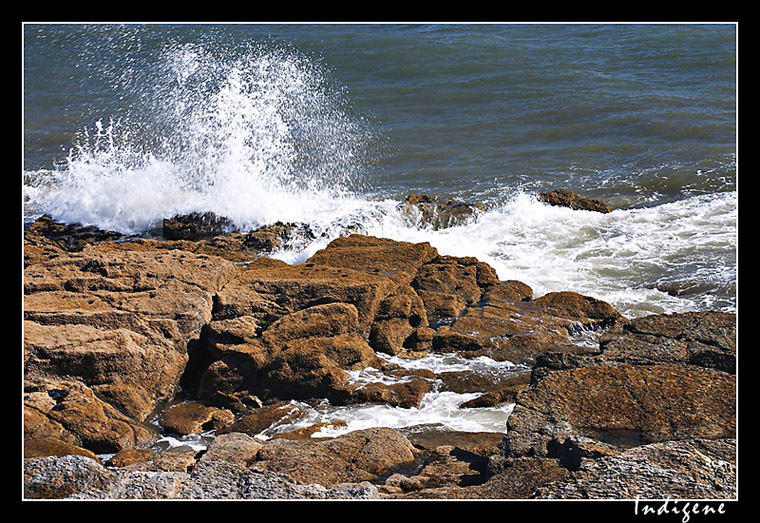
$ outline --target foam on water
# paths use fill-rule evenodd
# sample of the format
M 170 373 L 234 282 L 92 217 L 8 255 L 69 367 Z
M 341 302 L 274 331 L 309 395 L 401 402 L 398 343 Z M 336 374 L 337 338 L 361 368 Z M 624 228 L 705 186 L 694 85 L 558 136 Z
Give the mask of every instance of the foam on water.
M 554 291 L 574 291 L 607 301 L 629 316 L 714 309 L 736 311 L 737 192 L 727 192 L 695 196 L 682 200 L 643 208 L 619 209 L 607 214 L 551 206 L 537 200 L 534 194 L 516 192 L 469 223 L 460 226 L 437 230 L 412 221 L 393 201 L 363 202 L 363 215 L 360 209 L 331 224 L 314 224 L 326 234 L 305 250 L 277 252 L 274 256 L 294 264 L 301 262 L 342 232 L 341 225 L 359 224 L 362 233 L 412 242 L 428 242 L 445 255 L 473 256 L 492 265 L 502 280 L 519 280 L 531 286 L 536 297 Z
M 429 426 L 447 430 L 467 432 L 505 432 L 507 419 L 515 404 L 503 404 L 496 407 L 460 409 L 462 403 L 478 397 L 480 393 L 457 393 L 445 391 L 426 393 L 418 408 L 403 408 L 382 404 L 334 406 L 325 401 L 315 405 L 292 401 L 291 408 L 298 413 L 297 422 L 289 421 L 281 424 L 276 423 L 257 436 L 262 439 L 268 439 L 279 433 L 286 432 L 319 424 L 327 424 L 319 431 L 314 433 L 311 437 L 335 437 L 353 431 L 376 427 L 386 427 L 398 429 L 410 428 L 418 426 Z

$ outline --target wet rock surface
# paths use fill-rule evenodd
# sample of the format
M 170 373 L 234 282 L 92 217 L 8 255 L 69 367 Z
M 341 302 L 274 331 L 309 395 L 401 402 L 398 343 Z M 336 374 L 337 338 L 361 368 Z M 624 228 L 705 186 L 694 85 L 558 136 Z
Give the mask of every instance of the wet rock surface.
M 608 303 L 570 291 L 536 297 L 526 283 L 499 279 L 492 267 L 473 258 L 442 256 L 432 246 L 357 235 L 339 238 L 298 266 L 265 257 L 288 233 L 284 224 L 248 235 L 211 229 L 200 239 L 132 239 L 55 223 L 45 216 L 26 230 L 24 282 L 24 495 L 29 498 L 198 499 L 217 498 L 410 499 L 627 498 L 632 496 L 733 498 L 736 494 L 736 315 L 709 311 L 626 319 Z M 375 427 L 334 437 L 313 437 L 322 425 L 261 437 L 268 429 L 303 416 L 292 400 L 416 408 L 432 388 L 480 394 L 459 408 L 470 409 L 515 404 L 503 433 L 460 433 L 432 427 L 406 431 Z M 415 358 L 429 354 L 455 354 L 464 358 L 483 356 L 519 364 L 511 374 L 487 376 L 473 372 L 440 374 L 402 369 L 387 362 L 390 355 Z M 206 450 L 156 450 L 153 445 L 162 433 L 193 434 L 213 430 L 217 436 Z M 378 380 L 356 381 L 352 373 L 373 368 Z M 440 205 L 422 198 L 407 205 Z
M 545 192 L 539 194 L 539 199 L 544 202 L 554 206 L 568 207 L 575 210 L 580 210 L 607 213 L 612 212 L 612 208 L 606 203 L 600 200 L 581 196 L 567 189 L 556 189 L 551 191 Z

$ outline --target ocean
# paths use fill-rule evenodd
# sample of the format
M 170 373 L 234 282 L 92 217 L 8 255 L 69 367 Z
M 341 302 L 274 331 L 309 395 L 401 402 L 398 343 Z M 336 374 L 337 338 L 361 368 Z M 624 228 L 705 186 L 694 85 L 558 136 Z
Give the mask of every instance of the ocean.
M 524 281 L 539 296 L 552 291 L 574 291 L 607 301 L 628 317 L 705 310 L 737 311 L 738 268 L 737 87 L 737 25 L 732 23 L 548 24 L 465 23 L 429 24 L 362 23 L 346 24 L 26 24 L 23 28 L 23 218 L 26 225 L 43 213 L 63 222 L 88 224 L 129 234 L 142 234 L 178 213 L 211 211 L 228 218 L 242 231 L 279 221 L 308 223 L 318 238 L 311 243 L 272 254 L 290 263 L 299 263 L 346 231 L 432 244 L 443 254 L 477 257 L 493 266 L 501 279 Z M 467 224 L 436 230 L 399 211 L 398 204 L 412 192 L 483 203 L 486 209 Z M 537 193 L 561 187 L 609 203 L 615 211 L 605 214 L 548 206 L 537 199 Z M 479 423 L 481 411 L 449 424 L 463 430 L 498 430 L 508 414 L 508 408 Z M 459 400 L 440 394 L 428 399 L 438 418 Z M 431 367 L 464 364 L 429 360 Z M 377 423 L 384 414 L 373 412 L 366 423 Z M 388 423 L 404 423 L 396 410 Z

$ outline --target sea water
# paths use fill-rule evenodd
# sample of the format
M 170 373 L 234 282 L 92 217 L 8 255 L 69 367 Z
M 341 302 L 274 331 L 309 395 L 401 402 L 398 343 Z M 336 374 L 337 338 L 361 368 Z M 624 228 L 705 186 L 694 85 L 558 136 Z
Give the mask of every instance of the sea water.
M 23 217 L 26 225 L 43 213 L 65 222 L 88 224 L 137 235 L 180 213 L 213 211 L 245 231 L 278 221 L 308 223 L 318 239 L 272 256 L 297 264 L 347 231 L 416 242 L 429 242 L 443 254 L 475 257 L 492 265 L 501 279 L 519 280 L 531 286 L 536 297 L 552 291 L 574 291 L 607 301 L 628 317 L 701 310 L 737 311 L 738 190 L 737 165 L 737 25 L 725 24 L 25 24 L 23 32 Z M 502 429 L 510 406 L 486 412 L 469 408 L 472 424 L 454 406 L 469 399 L 432 391 L 417 412 L 377 408 L 338 413 L 355 421 L 351 428 L 374 422 L 394 426 L 421 419 L 466 431 Z M 486 210 L 460 226 L 437 230 L 398 210 L 403 197 L 415 192 L 485 204 Z M 606 214 L 552 207 L 538 200 L 537 193 L 561 187 L 608 202 L 615 210 Z M 337 419 L 333 409 L 310 406 L 313 420 Z M 426 360 L 429 369 L 462 363 Z

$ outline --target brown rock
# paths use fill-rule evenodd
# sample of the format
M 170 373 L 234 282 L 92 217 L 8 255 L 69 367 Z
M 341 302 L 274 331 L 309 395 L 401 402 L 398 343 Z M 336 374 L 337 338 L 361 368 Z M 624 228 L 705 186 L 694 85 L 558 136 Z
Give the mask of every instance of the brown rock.
M 535 492 L 543 486 L 556 483 L 560 484 L 571 479 L 571 473 L 555 459 L 535 457 L 537 458 L 517 458 L 509 459 L 505 462 L 503 471 L 488 479 L 486 483 L 473 489 L 472 497 L 491 499 L 495 498 L 502 499 L 527 499 L 535 497 Z
M 297 406 L 289 403 L 280 403 L 262 407 L 257 409 L 252 409 L 238 419 L 233 423 L 217 431 L 217 435 L 226 434 L 243 433 L 250 437 L 254 437 L 259 435 L 270 429 L 275 429 L 277 425 L 293 423 L 305 415 Z
M 249 466 L 255 461 L 258 451 L 263 447 L 263 443 L 243 433 L 231 432 L 230 433 L 220 434 L 214 439 L 200 459 L 200 461 L 218 460 L 222 460 Z
M 341 237 L 330 243 L 328 247 L 317 252 L 306 261 L 305 265 L 326 266 L 350 269 L 388 278 L 404 283 L 408 283 L 420 267 L 437 256 L 437 250 L 426 243 L 413 243 L 353 234 L 347 237 Z
M 507 403 L 515 403 L 517 397 L 519 393 L 528 388 L 528 385 L 514 385 L 514 386 L 498 390 L 485 393 L 474 399 L 462 403 L 459 408 L 477 408 L 492 407 Z
M 624 448 L 661 441 L 695 438 L 717 439 L 734 437 L 736 429 L 735 376 L 713 370 L 661 365 L 642 366 L 618 365 L 582 367 L 552 372 L 518 396 L 516 405 L 508 421 L 507 456 L 546 455 L 552 441 L 561 442 L 569 436 L 577 435 Z
M 28 266 L 25 271 L 24 320 L 24 370 L 27 384 L 61 383 L 55 386 L 72 393 L 62 403 L 44 412 L 45 416 L 63 425 L 79 444 L 97 452 L 112 452 L 143 442 L 154 436 L 141 424 L 159 402 L 170 399 L 175 393 L 187 359 L 187 347 L 210 319 L 213 293 L 237 271 L 234 265 L 224 260 L 174 251 L 155 252 L 113 249 L 108 242 L 84 246 L 83 250 Z
M 162 417 L 162 425 L 165 430 L 181 435 L 199 434 L 204 430 L 217 430 L 224 427 L 229 424 L 234 420 L 234 414 L 229 410 L 210 407 L 198 403 L 190 402 L 185 402 L 173 406 L 164 411 Z
M 199 453 L 194 450 L 169 450 L 171 451 L 154 452 L 150 454 L 146 460 L 136 461 L 122 468 L 130 471 L 157 472 L 177 472 L 188 473 L 196 464 L 196 459 Z
M 551 205 L 558 206 L 569 207 L 575 210 L 582 210 L 606 213 L 612 212 L 612 208 L 607 204 L 601 200 L 582 197 L 566 189 L 557 189 L 555 190 L 539 194 L 540 200 Z
M 86 449 L 65 442 L 53 437 L 45 437 L 41 438 L 24 438 L 24 458 L 30 458 L 48 456 L 80 455 L 89 457 L 99 462 L 100 461 L 94 453 Z
M 715 369 L 734 374 L 736 370 L 736 318 L 734 314 L 712 311 L 662 315 L 653 315 L 635 319 L 626 324 L 621 333 L 611 333 L 601 339 L 602 357 L 606 360 L 642 363 L 686 363 Z
M 121 468 L 144 462 L 150 459 L 154 453 L 154 451 L 150 449 L 123 449 L 107 460 L 106 466 L 113 467 L 117 467 Z
M 392 406 L 396 406 L 404 408 L 415 408 L 419 407 L 423 397 L 430 389 L 430 381 L 419 378 L 413 378 L 411 380 L 393 384 L 375 383 L 371 383 L 352 390 L 351 403 L 385 403 Z
M 470 307 L 454 321 L 450 328 L 439 328 L 433 340 L 433 350 L 439 352 L 458 351 L 472 357 L 487 356 L 503 361 L 510 361 L 517 364 L 534 364 L 538 354 L 553 351 L 581 354 L 598 352 L 598 348 L 580 343 L 575 339 L 575 333 L 607 329 L 625 320 L 612 306 L 599 300 L 571 292 L 551 293 L 534 300 L 496 304 L 484 304 Z
M 52 437 L 68 444 L 84 448 L 96 453 L 107 453 L 116 452 L 123 448 L 131 448 L 145 444 L 156 438 L 155 434 L 145 426 L 115 409 L 95 396 L 91 389 L 76 381 L 26 381 L 26 388 L 41 392 L 45 392 L 54 399 L 54 403 L 46 405 L 34 397 L 28 397 L 29 404 L 25 405 L 25 441 L 41 438 Z
M 395 430 L 386 428 L 374 428 L 349 433 L 334 439 L 314 441 L 301 441 L 282 439 L 270 440 L 259 452 L 255 466 L 284 474 L 301 483 L 317 483 L 328 486 L 349 482 L 371 481 L 396 468 L 413 462 L 415 458 L 414 448 L 408 440 Z
M 93 226 L 84 226 L 80 224 L 65 224 L 55 221 L 49 215 L 42 215 L 24 231 L 24 255 L 25 267 L 31 264 L 52 259 L 69 252 L 77 252 L 82 250 L 85 246 L 105 241 L 111 241 L 123 238 L 122 234 L 116 232 L 103 230 Z

